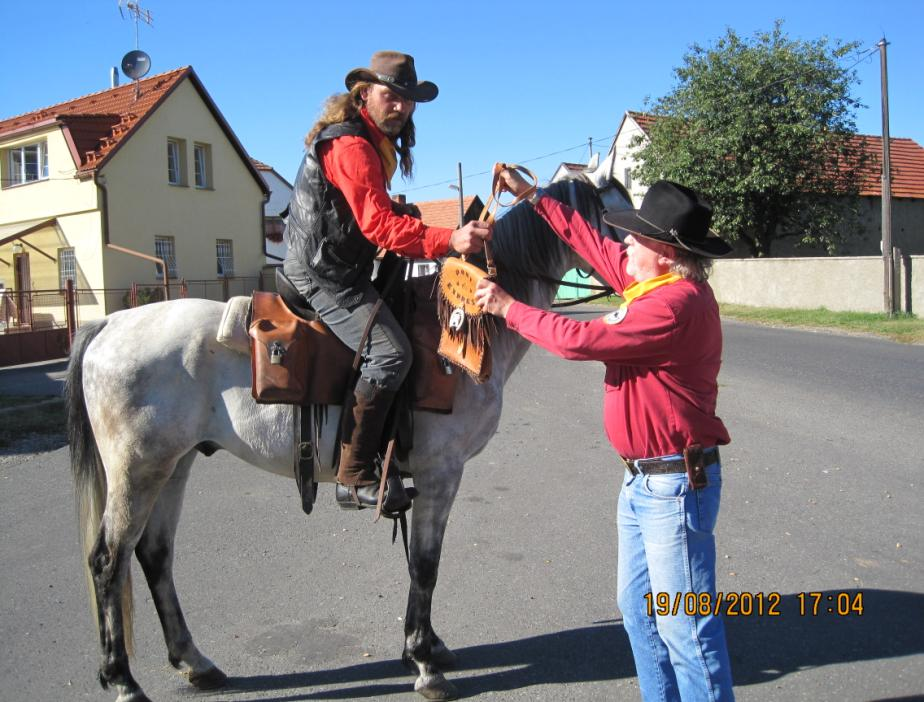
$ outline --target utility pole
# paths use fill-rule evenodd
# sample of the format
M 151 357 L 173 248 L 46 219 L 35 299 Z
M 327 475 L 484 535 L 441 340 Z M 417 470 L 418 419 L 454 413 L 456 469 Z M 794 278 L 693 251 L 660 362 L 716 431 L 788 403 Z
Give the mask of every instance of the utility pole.
M 894 275 L 892 241 L 890 147 L 888 95 L 886 41 L 884 37 L 878 44 L 880 51 L 882 122 L 882 170 L 881 193 L 882 221 L 881 219 L 882 238 L 881 242 L 884 268 L 884 287 L 883 292 L 885 313 L 891 317 L 895 313 L 894 294 Z
M 458 181 L 459 203 L 459 227 L 461 228 L 465 223 L 465 212 L 463 191 L 462 168 L 461 162 L 458 162 Z

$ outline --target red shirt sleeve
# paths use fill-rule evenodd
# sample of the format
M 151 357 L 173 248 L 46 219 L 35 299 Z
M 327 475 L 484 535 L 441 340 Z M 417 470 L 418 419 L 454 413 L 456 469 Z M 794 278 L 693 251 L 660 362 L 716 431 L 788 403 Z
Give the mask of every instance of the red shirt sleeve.
M 322 143 L 317 149 L 324 175 L 344 196 L 351 209 L 362 232 L 372 243 L 382 248 L 408 257 L 434 259 L 448 253 L 451 229 L 428 226 L 412 216 L 394 214 L 384 183 L 384 174 L 379 154 L 366 139 L 356 136 L 344 136 Z
M 608 323 L 609 316 L 589 321 L 577 321 L 559 314 L 534 308 L 521 302 L 514 302 L 509 308 L 506 319 L 508 328 L 516 331 L 526 339 L 541 346 L 557 356 L 571 360 L 590 360 L 651 367 L 668 365 L 674 361 L 674 333 L 677 323 L 672 308 L 655 298 L 640 298 L 631 304 L 619 322 Z

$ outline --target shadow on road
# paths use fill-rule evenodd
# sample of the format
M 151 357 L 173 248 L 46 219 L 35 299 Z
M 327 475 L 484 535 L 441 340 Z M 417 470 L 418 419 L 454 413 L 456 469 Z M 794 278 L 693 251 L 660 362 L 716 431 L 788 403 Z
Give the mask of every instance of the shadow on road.
M 801 614 L 798 594 L 783 595 L 775 616 L 725 616 L 736 687 L 771 681 L 801 670 L 836 664 L 905 656 L 924 653 L 924 594 L 883 590 L 823 591 L 816 615 L 811 614 L 813 597 L 803 598 L 806 614 Z M 457 650 L 459 665 L 451 679 L 462 697 L 543 685 L 591 682 L 634 677 L 635 672 L 627 637 L 618 623 L 602 624 L 512 641 L 474 646 Z M 250 691 L 289 690 L 359 684 L 354 686 L 268 698 L 267 702 L 294 702 L 298 700 L 371 698 L 408 693 L 409 673 L 398 661 L 379 661 L 322 671 L 280 675 L 231 678 L 231 687 L 222 691 L 222 696 Z M 842 605 L 855 602 L 857 592 L 862 592 L 863 614 L 838 615 L 838 594 Z M 400 677 L 401 682 L 383 682 Z M 465 675 L 482 669 L 487 672 Z M 910 702 L 918 697 L 901 698 Z

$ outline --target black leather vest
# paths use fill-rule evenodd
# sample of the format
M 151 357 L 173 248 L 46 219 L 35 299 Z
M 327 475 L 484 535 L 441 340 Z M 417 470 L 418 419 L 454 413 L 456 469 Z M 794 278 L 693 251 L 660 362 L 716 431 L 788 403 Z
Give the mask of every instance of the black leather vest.
M 320 132 L 307 150 L 297 174 L 289 207 L 286 234 L 288 248 L 283 269 L 303 295 L 310 295 L 315 285 L 332 296 L 341 305 L 348 307 L 358 303 L 370 278 L 377 247 L 362 234 L 351 209 L 340 191 L 324 176 L 317 153 L 319 143 L 347 135 L 368 137 L 365 127 L 359 119 L 329 126 Z

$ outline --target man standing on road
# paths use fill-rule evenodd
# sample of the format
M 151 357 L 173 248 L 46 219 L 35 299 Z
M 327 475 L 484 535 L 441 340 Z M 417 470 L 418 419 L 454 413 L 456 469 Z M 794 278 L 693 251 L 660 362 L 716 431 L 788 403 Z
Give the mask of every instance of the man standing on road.
M 374 53 L 369 68 L 354 68 L 345 78 L 347 93 L 332 96 L 306 138 L 306 153 L 297 175 L 289 209 L 286 236 L 288 248 L 283 267 L 285 274 L 334 334 L 355 352 L 360 343 L 380 296 L 370 281 L 374 259 L 379 248 L 414 258 L 440 258 L 451 249 L 467 255 L 481 250 L 491 231 L 489 225 L 475 221 L 455 230 L 426 226 L 405 207 L 390 200 L 388 189 L 398 167 L 405 178 L 412 174 L 415 127 L 412 117 L 417 103 L 432 101 L 439 92 L 434 82 L 418 81 L 413 57 L 392 51 Z M 352 407 L 344 407 L 345 418 L 335 499 L 344 508 L 374 507 L 378 501 L 375 465 L 387 417 L 396 394 L 410 368 L 412 357 L 410 342 L 391 311 L 381 306 L 368 332 Z M 409 498 L 388 493 L 401 489 L 399 481 L 391 481 L 385 497 L 385 508 L 396 512 L 409 506 Z
M 729 443 L 728 432 L 715 413 L 722 338 L 717 302 L 706 280 L 711 258 L 727 254 L 731 247 L 710 233 L 711 209 L 692 190 L 666 180 L 652 185 L 639 210 L 606 213 L 604 221 L 627 232 L 624 245 L 601 236 L 577 213 L 538 190 L 528 199 L 549 225 L 625 299 L 618 310 L 591 322 L 580 322 L 518 302 L 496 284 L 482 280 L 476 297 L 485 311 L 506 319 L 507 327 L 565 359 L 602 361 L 606 364 L 604 422 L 608 438 L 627 465 L 618 504 L 618 603 L 634 655 L 642 700 L 733 701 L 732 679 L 722 619 L 714 612 L 716 551 L 713 532 L 720 507 L 721 473 L 718 446 Z M 515 195 L 526 194 L 531 187 L 512 169 L 500 174 L 506 189 Z

